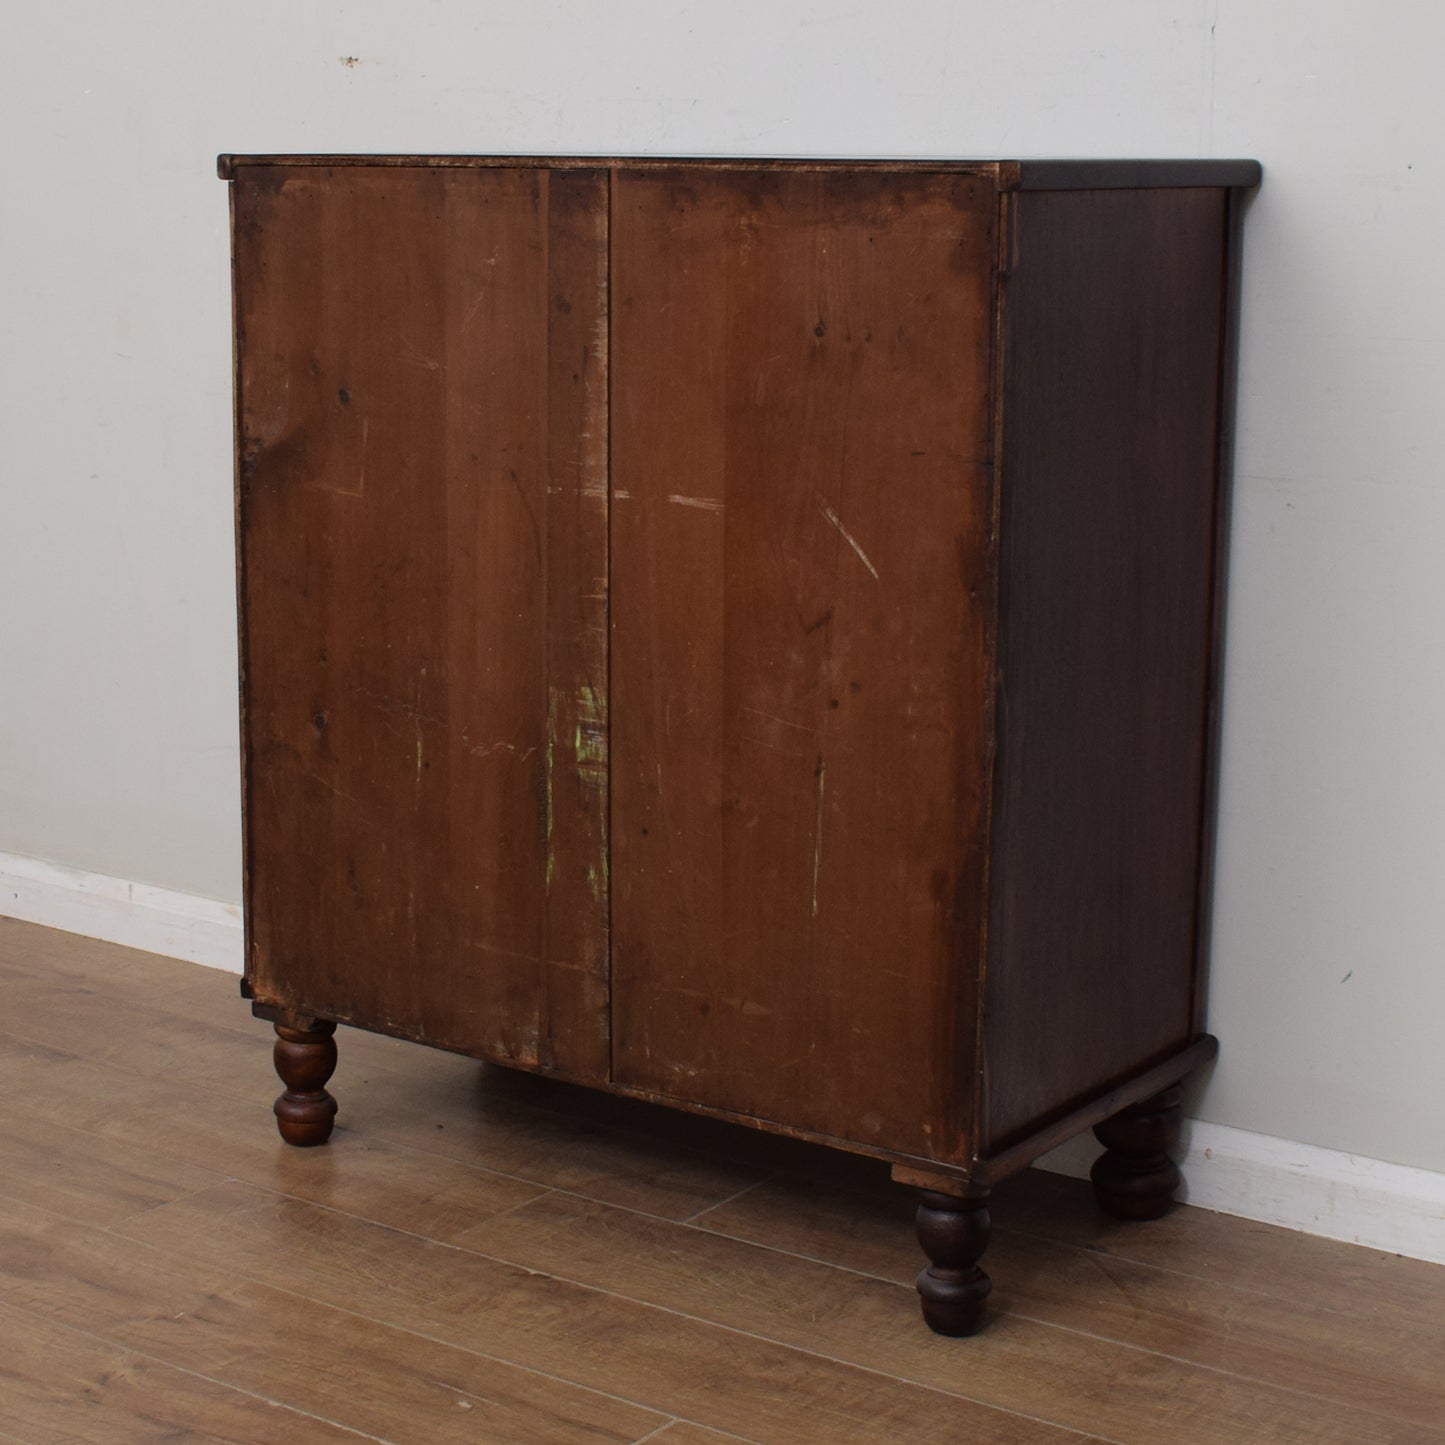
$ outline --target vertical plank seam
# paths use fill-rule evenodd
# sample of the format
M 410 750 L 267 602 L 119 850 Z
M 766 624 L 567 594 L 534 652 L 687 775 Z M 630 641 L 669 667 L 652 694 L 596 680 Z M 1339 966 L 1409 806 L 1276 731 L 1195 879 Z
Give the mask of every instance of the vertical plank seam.
M 615 1083 L 617 1075 L 614 993 L 614 954 L 612 841 L 614 837 L 613 734 L 613 447 L 614 421 L 613 402 L 614 290 L 613 245 L 615 203 L 619 173 L 616 165 L 607 167 L 607 202 L 604 219 L 605 231 L 604 264 L 605 271 L 606 343 L 603 415 L 606 430 L 605 445 L 604 517 L 605 545 L 604 685 L 606 696 L 605 743 L 606 747 L 605 796 L 603 807 L 603 842 L 606 886 L 605 931 L 607 1074 L 609 1083 Z
M 544 1051 L 548 1064 L 554 1063 L 552 990 L 553 978 L 550 955 L 555 803 L 555 747 L 553 735 L 551 552 L 552 548 L 554 445 L 551 407 L 553 332 L 550 171 L 542 167 L 534 173 L 538 176 L 539 228 L 542 249 L 541 280 L 543 323 L 542 393 L 540 411 L 544 435 L 541 475 L 542 541 L 539 560 L 541 595 L 541 697 L 544 732 L 543 751 L 545 815 L 543 904 L 539 922 L 539 978 L 536 1052 L 540 1063 Z

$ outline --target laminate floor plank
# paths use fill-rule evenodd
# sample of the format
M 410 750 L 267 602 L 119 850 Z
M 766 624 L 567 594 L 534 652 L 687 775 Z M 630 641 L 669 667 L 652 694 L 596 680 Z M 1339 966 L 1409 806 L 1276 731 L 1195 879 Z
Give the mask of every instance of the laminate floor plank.
M 1438 1413 L 1426 1422 L 1366 1411 L 1343 1390 L 1329 1400 L 1176 1355 L 1170 1346 L 1194 1347 L 1186 1323 L 1169 1331 L 1161 1319 L 1156 1346 L 1121 1347 L 1104 1318 L 1097 1332 L 1088 1329 L 1087 1296 L 1064 1329 L 1034 1317 L 1026 1298 L 1020 1313 L 995 1311 L 987 1330 L 966 1345 L 966 1372 L 956 1343 L 919 1335 L 911 1288 L 716 1235 L 698 1242 L 697 1231 L 555 1193 L 480 1225 L 457 1240 L 496 1258 L 531 1268 L 564 1258 L 567 1277 L 594 1287 L 655 1301 L 701 1319 L 757 1331 L 776 1341 L 939 1389 L 960 1389 L 976 1400 L 1142 1445 L 1166 1438 L 1181 1445 L 1227 1437 L 1240 1442 L 1331 1442 L 1439 1440 Z M 1390 1391 L 1380 1390 L 1372 1403 L 1388 1405 Z M 1006 1264 L 1029 1269 L 1027 1254 Z M 1423 1402 L 1424 1392 L 1416 1379 L 1415 1400 Z M 1213 1323 L 1202 1329 L 1213 1345 Z M 1243 1351 L 1233 1363 L 1249 1364 Z
M 454 1212 L 453 1224 L 464 1227 L 478 1216 L 556 1186 L 667 1217 L 686 1218 L 757 1182 L 764 1174 L 669 1151 L 663 1144 L 623 1140 L 592 1125 L 497 1101 L 463 1084 L 455 1090 L 407 1092 L 379 1087 L 370 1102 L 355 1107 L 356 1126 L 339 1125 L 331 1145 L 320 1151 L 293 1151 L 279 1142 L 269 1110 L 274 1083 L 260 1101 L 193 1087 L 186 1091 L 115 1062 L 91 1060 L 44 1043 L 0 1033 L 0 1082 L 25 1088 L 35 1110 L 48 1119 L 138 1147 L 154 1147 L 206 1165 L 217 1163 L 216 1139 L 224 1138 L 226 1173 L 405 1227 L 444 1237 L 450 1225 L 420 1221 L 412 1210 L 421 1195 Z M 345 1145 L 354 1163 L 341 1171 L 312 1159 L 334 1160 Z
M 970 1436 L 1001 1442 L 1077 1441 L 1079 1434 L 949 1393 L 761 1338 L 748 1326 L 736 1330 L 576 1283 L 556 1275 L 514 1266 L 235 1183 L 155 1209 L 118 1227 L 138 1241 L 203 1256 L 235 1275 L 278 1285 L 304 1278 L 307 1294 L 318 1301 L 476 1351 L 519 1361 L 674 1416 L 779 1445 Z
M 134 1445 L 166 1439 L 233 1445 L 324 1445 L 371 1438 L 256 1395 L 244 1393 L 216 1381 L 159 1362 L 90 1335 L 0 1303 L 0 1393 L 6 1425 L 34 1445 Z
M 1429 1427 L 1445 1421 L 1445 1388 L 1440 1335 L 1386 1309 L 1378 1312 L 1367 1330 L 1343 1298 L 1309 1310 L 1265 1293 L 1143 1265 L 1122 1257 L 996 1227 L 984 1264 L 996 1278 L 992 1307 L 1168 1355 L 1232 1375 L 1272 1383 L 1313 1396 Z M 824 1248 L 830 1261 L 909 1286 L 918 1269 L 907 1226 L 914 1206 L 901 1189 L 897 1199 L 819 1197 L 794 1180 L 776 1178 L 701 1216 L 695 1224 L 731 1237 L 813 1258 Z M 1028 1180 L 1002 1185 L 996 1199 L 997 1218 L 1013 1219 L 1015 1198 L 1029 1192 Z M 1065 1206 L 1086 1216 L 1093 1211 L 1092 1192 L 1086 1184 Z M 1129 1226 L 1147 1234 L 1157 1221 Z M 468 1238 L 493 1237 L 479 1227 Z
M 32 1102 L 13 1093 L 0 1098 L 0 1196 L 47 1207 L 69 1219 L 100 1225 L 106 1225 L 222 1181 L 227 1175 L 167 1153 L 101 1137 L 38 1117 Z
M 745 1437 L 714 1430 L 687 1422 L 672 1423 L 646 1438 L 646 1445 L 740 1445 L 757 1445 Z
M 559 1445 L 626 1445 L 668 1423 L 668 1417 L 546 1375 L 319 1304 L 294 1291 L 232 1279 L 211 1265 L 0 1201 L 0 1288 L 6 1300 L 57 1326 L 88 1330 L 111 1344 L 371 1435 L 408 1445 L 438 1445 L 481 1440 L 555 1442 Z
M 342 1104 L 337 1131 L 363 1132 L 370 1139 L 475 1163 L 528 1180 L 541 1188 L 564 1188 L 667 1217 L 684 1219 L 730 1196 L 767 1173 L 678 1148 L 674 1141 L 638 1135 L 624 1139 L 585 1116 L 517 1101 L 501 1070 L 489 1069 L 470 1059 L 409 1045 L 415 1067 L 393 1072 L 384 1062 L 395 1050 L 353 1051 L 352 1042 L 371 1036 L 345 1029 L 332 1091 Z M 12 1036 L 157 1080 L 182 1081 L 188 1091 L 206 1090 L 245 1105 L 269 1128 L 271 1101 L 280 1089 L 270 1065 L 271 1035 L 178 1019 L 132 1000 L 108 1000 L 102 987 L 69 977 L 59 989 L 48 990 L 41 978 L 0 968 L 0 987 L 15 1006 L 5 1018 Z
M 1009 1228 L 1141 1263 L 1270 1295 L 1301 1308 L 1347 1309 L 1357 1314 L 1366 1328 L 1377 1318 L 1405 1319 L 1445 1339 L 1445 1266 L 1201 1209 L 1179 1208 L 1142 1230 L 1081 1205 L 1091 1187 L 1084 1181 L 1034 1170 L 1027 1174 L 1028 1187 L 1009 1200 Z
M 206 1090 L 179 1094 L 174 1086 L 0 1034 L 0 1097 L 23 1101 L 31 1131 L 53 1129 L 77 1134 L 64 1171 L 0 1171 L 0 1195 L 24 1187 L 24 1196 L 70 1217 L 90 1221 L 133 1187 L 117 1174 L 104 1173 L 105 1187 L 86 1187 L 85 1179 L 97 1176 L 101 1161 L 130 1155 L 137 1169 L 184 1180 L 186 1169 L 203 1169 L 212 1183 L 229 1176 L 442 1239 L 471 1226 L 481 1217 L 511 1208 L 544 1191 L 544 1187 L 446 1158 L 435 1158 L 377 1139 L 348 1139 L 344 1156 L 340 1147 L 298 1152 L 279 1141 L 268 1113 Z M 66 1178 L 76 1183 L 67 1201 Z

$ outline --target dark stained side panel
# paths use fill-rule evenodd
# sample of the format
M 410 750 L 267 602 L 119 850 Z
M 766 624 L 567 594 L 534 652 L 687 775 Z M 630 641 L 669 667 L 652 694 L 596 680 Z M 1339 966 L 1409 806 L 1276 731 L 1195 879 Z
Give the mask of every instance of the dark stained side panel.
M 987 177 L 941 173 L 656 170 L 619 171 L 612 207 L 613 310 L 612 573 L 614 1070 L 619 1085 L 907 1153 L 958 1159 L 969 1149 L 974 993 L 981 925 L 991 487 L 989 365 L 996 194 Z
M 599 1081 L 607 1073 L 606 722 L 606 172 L 595 170 L 241 166 L 233 183 L 239 360 L 239 497 L 247 809 L 248 978 L 258 1000 Z
M 987 1115 L 994 1150 L 1191 1039 L 1191 963 L 1195 947 L 1215 526 L 1216 454 L 1226 191 L 1219 189 L 1026 193 L 1015 198 L 1006 296 L 1000 506 L 999 748 L 985 1005 Z

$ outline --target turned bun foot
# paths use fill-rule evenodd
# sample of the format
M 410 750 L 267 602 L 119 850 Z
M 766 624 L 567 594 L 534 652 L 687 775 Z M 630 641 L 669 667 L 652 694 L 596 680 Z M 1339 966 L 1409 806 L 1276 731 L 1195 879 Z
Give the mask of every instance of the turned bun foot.
M 918 1241 L 931 1262 L 916 1279 L 924 1320 L 934 1332 L 949 1336 L 971 1335 L 981 1328 L 991 1281 L 977 1264 L 987 1246 L 991 1226 L 986 1193 L 966 1198 L 924 1190 L 917 1211 Z
M 1097 1126 L 1093 1132 L 1106 1149 L 1090 1172 L 1099 1204 L 1107 1213 L 1124 1220 L 1156 1219 L 1168 1211 L 1183 1177 L 1169 1154 L 1179 1141 L 1182 1123 L 1180 1086 L 1174 1086 L 1123 1111 Z
M 332 1131 L 338 1104 L 325 1088 L 336 1066 L 337 1050 L 333 1035 L 336 1027 L 332 1022 L 317 1020 L 308 1029 L 294 1028 L 278 1023 L 274 1026 L 277 1036 L 273 1054 L 276 1070 L 285 1088 L 273 1105 L 279 1131 L 284 1141 L 294 1146 L 307 1147 L 325 1143 Z

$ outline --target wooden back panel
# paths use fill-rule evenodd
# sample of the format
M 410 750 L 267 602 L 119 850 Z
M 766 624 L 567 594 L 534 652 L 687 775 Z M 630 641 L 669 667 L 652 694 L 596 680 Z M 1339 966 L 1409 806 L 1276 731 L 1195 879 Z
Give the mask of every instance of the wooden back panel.
M 970 1130 L 972 997 L 981 926 L 990 509 L 990 343 L 996 197 L 991 180 L 954 173 L 619 170 L 613 195 L 613 812 L 614 1077 L 622 1086 L 906 1152 L 956 1156 Z
M 257 999 L 469 1051 L 600 1080 L 607 1071 L 606 758 L 606 172 L 237 165 L 233 190 L 238 340 L 239 492 L 249 981 Z

